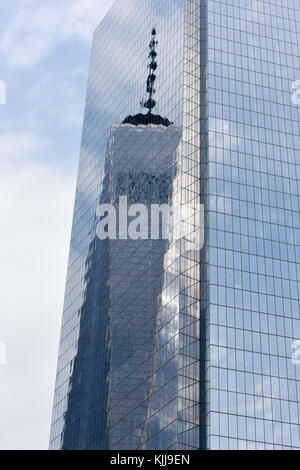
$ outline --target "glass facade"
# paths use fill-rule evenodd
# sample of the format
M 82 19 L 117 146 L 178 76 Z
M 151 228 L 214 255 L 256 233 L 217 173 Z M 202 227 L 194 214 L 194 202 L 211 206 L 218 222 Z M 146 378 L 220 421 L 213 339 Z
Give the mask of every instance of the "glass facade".
M 300 406 L 300 368 L 292 359 L 294 341 L 300 340 L 299 295 L 300 284 L 299 167 L 300 144 L 299 119 L 300 107 L 292 101 L 293 84 L 299 77 L 300 5 L 294 0 L 117 0 L 94 34 L 79 167 L 59 354 L 50 443 L 50 449 L 300 449 L 299 430 Z M 128 203 L 149 205 L 167 203 L 173 207 L 205 205 L 205 244 L 201 250 L 189 250 L 185 240 L 175 238 L 176 226 L 170 226 L 167 240 L 100 240 L 97 236 L 97 207 L 103 203 L 113 203 L 117 208 L 119 196 L 128 196 Z M 148 123 L 141 117 L 140 100 L 145 90 L 148 44 L 154 26 L 157 32 L 156 107 L 153 114 L 163 117 Z
M 209 351 L 210 401 L 208 419 L 209 431 L 208 446 L 213 449 L 281 449 L 300 448 L 299 433 L 300 401 L 300 368 L 292 362 L 292 345 L 300 336 L 299 305 L 300 269 L 299 195 L 300 157 L 299 109 L 292 101 L 292 84 L 299 76 L 300 63 L 299 58 L 300 10 L 299 2 L 293 0 L 235 1 L 208 0 L 209 154 L 209 279 L 210 301 Z

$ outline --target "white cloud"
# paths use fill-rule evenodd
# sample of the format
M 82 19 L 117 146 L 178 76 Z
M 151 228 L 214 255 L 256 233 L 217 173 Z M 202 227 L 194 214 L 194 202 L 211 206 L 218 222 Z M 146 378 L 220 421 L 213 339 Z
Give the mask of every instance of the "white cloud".
M 33 65 L 46 56 L 54 49 L 56 45 L 62 43 L 70 37 L 75 35 L 85 41 L 90 41 L 93 32 L 104 15 L 112 4 L 112 0 L 22 0 L 20 8 L 7 27 L 0 39 L 0 53 L 6 57 L 11 66 L 29 66 Z
M 19 160 L 20 164 L 21 161 L 30 158 L 32 158 L 37 155 L 38 151 L 42 149 L 46 145 L 46 141 L 37 138 L 34 134 L 27 132 L 20 131 L 19 133 L 15 132 L 11 132 L 3 134 L 0 134 L 0 155 L 2 162 L 6 161 Z
M 27 134 L 8 134 L 0 137 L 0 143 L 6 143 L 6 147 L 1 147 L 0 174 L 0 207 L 1 229 L 0 262 L 0 296 L 1 300 L 0 313 L 0 341 L 5 342 L 7 366 L 0 366 L 0 449 L 47 449 L 49 435 L 52 399 L 54 384 L 60 322 L 63 302 L 63 296 L 74 193 L 75 175 L 67 175 L 39 159 L 39 152 L 46 144 L 33 135 Z M 10 157 L 17 155 L 22 156 L 22 164 Z
M 237 135 L 232 132 L 231 127 L 232 123 L 228 121 L 221 119 L 210 119 L 209 138 L 209 142 L 212 147 L 217 147 L 227 149 L 233 149 L 237 147 L 239 143 L 241 136 Z
M 72 126 L 73 130 L 75 125 L 81 128 L 82 124 L 84 107 L 84 96 L 78 78 L 87 74 L 79 68 L 69 72 L 65 72 L 59 75 L 49 72 L 34 83 L 28 91 L 25 98 L 27 119 L 34 124 L 35 128 L 39 128 L 41 124 L 49 127 L 49 122 L 59 123 L 60 128 Z

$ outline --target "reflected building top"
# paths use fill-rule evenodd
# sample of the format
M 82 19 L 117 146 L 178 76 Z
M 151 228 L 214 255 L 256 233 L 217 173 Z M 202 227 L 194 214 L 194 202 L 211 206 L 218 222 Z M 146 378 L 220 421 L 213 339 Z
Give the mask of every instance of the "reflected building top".
M 123 124 L 129 124 L 137 126 L 142 125 L 150 125 L 148 124 L 161 125 L 167 127 L 173 124 L 169 119 L 153 114 L 152 111 L 155 107 L 157 103 L 154 99 L 154 96 L 156 91 L 154 87 L 156 79 L 155 71 L 157 70 L 157 57 L 156 46 L 158 43 L 156 40 L 156 30 L 154 27 L 152 30 L 152 37 L 149 46 L 150 51 L 148 57 L 152 60 L 148 66 L 149 70 L 149 74 L 147 80 L 147 87 L 146 85 L 147 95 L 148 95 L 146 101 L 142 101 L 140 105 L 149 110 L 146 115 L 141 113 L 132 116 L 128 116 L 123 122 Z
M 163 118 L 159 115 L 155 115 L 151 113 L 146 114 L 139 113 L 139 114 L 131 116 L 129 116 L 124 120 L 122 124 L 129 124 L 137 126 L 142 125 L 146 125 L 146 126 L 150 124 L 157 125 L 161 125 L 167 127 L 168 127 L 173 124 L 169 119 L 165 118 Z

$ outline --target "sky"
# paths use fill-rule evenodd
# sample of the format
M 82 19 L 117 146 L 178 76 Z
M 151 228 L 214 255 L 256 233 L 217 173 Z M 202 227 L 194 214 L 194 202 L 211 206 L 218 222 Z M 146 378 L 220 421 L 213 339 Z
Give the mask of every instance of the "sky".
M 0 0 L 0 103 L 3 103 L 3 83 L 6 87 L 6 104 L 0 104 L 0 221 L 1 233 L 0 256 L 0 449 L 47 449 L 48 445 L 58 346 L 72 217 L 91 44 L 92 33 L 112 4 L 112 0 Z

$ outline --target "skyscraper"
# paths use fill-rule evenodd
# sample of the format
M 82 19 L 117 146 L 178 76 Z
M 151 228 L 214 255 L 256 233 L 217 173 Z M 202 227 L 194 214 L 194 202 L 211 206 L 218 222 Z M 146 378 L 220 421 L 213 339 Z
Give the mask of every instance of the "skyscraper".
M 300 167 L 299 106 L 293 96 L 300 69 L 299 37 L 300 9 L 297 0 L 164 0 L 117 0 L 96 31 L 94 36 L 79 168 L 53 413 L 50 449 L 300 449 L 299 424 L 300 415 L 299 312 L 300 266 L 299 185 Z M 201 250 L 188 250 L 185 241 L 174 237 L 175 227 L 171 226 L 166 240 L 100 240 L 97 234 L 99 204 L 110 203 L 118 207 L 120 196 L 128 196 L 128 203 L 149 205 L 166 203 L 178 206 L 205 204 L 205 244 Z M 139 109 L 148 63 L 149 69 L 145 96 Z

